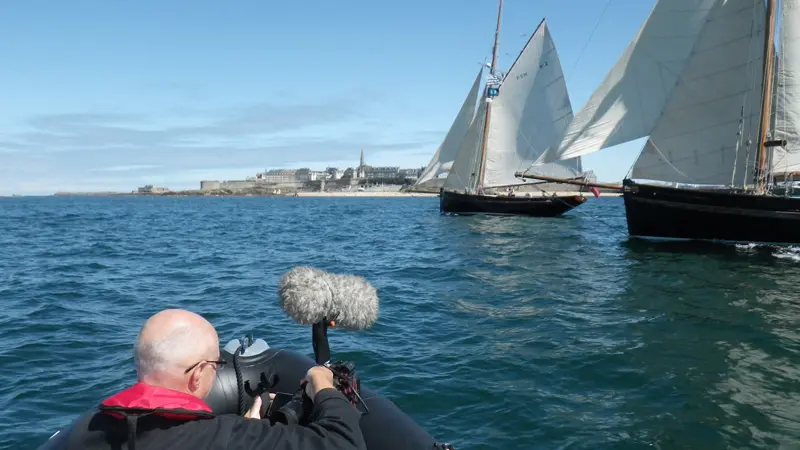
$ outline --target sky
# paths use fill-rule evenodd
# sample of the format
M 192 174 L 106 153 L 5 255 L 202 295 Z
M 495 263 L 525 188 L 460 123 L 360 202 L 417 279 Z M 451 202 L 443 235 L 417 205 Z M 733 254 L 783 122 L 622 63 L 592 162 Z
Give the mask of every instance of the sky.
M 453 121 L 482 62 L 490 60 L 498 0 L 297 0 L 289 3 L 270 0 L 138 0 L 134 2 L 25 0 L 5 4 L 0 24 L 0 194 L 50 194 L 57 191 L 131 191 L 148 183 L 173 189 L 197 189 L 201 180 L 243 179 L 267 168 L 355 166 L 363 148 L 367 164 L 418 167 L 426 166 Z M 505 0 L 500 41 L 499 69 L 508 68 L 542 18 L 546 19 L 557 47 L 575 113 L 586 102 L 645 19 L 656 0 Z M 628 171 L 642 146 L 638 141 L 586 156 L 582 165 L 606 181 L 620 181 Z

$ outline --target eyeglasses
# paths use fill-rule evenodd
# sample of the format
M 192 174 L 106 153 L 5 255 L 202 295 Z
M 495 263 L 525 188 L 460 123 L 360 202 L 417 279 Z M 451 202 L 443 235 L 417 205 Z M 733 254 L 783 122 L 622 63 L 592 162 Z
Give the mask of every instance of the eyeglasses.
M 227 361 L 221 359 L 213 361 L 211 360 L 203 360 L 199 361 L 191 366 L 185 370 L 184 374 L 187 374 L 192 370 L 202 363 L 206 362 L 211 363 L 218 365 L 223 365 L 227 363 Z

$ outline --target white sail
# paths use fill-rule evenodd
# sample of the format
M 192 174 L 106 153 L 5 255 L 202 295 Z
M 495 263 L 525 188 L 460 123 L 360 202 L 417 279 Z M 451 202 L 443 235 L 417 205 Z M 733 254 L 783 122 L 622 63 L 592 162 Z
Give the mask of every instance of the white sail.
M 472 121 L 475 114 L 476 104 L 483 71 L 483 67 L 481 67 L 475 80 L 458 114 L 433 157 L 415 184 L 419 185 L 439 176 L 443 173 L 449 171 L 461 147 L 462 142 L 469 126 Z
M 547 25 L 543 20 L 503 79 L 498 96 L 494 98 L 491 106 L 484 171 L 483 186 L 487 188 L 524 183 L 513 175 L 516 171 L 524 171 L 539 158 L 545 150 L 559 139 L 572 119 L 573 113 L 559 57 Z M 528 173 L 561 177 L 574 177 L 580 173 L 580 160 L 577 158 L 536 167 Z
M 631 178 L 695 184 L 712 184 L 716 185 L 743 184 L 752 172 L 757 146 L 760 118 L 766 9 L 763 0 L 719 0 L 709 14 L 707 23 L 702 29 L 691 53 L 691 57 L 680 75 L 678 82 L 633 169 Z
M 570 124 L 562 140 L 546 153 L 541 162 L 546 163 L 580 156 L 649 135 L 652 131 L 675 87 L 679 76 L 691 56 L 691 52 L 714 4 L 728 0 L 659 0 L 638 32 L 604 80 Z
M 448 174 L 444 184 L 445 189 L 471 193 L 475 191 L 477 184 L 483 134 L 485 129 L 485 120 L 487 103 L 482 100 L 479 105 L 476 113 L 462 141 L 460 150 Z
M 786 147 L 774 147 L 772 155 L 772 168 L 773 174 L 782 174 L 800 171 L 800 4 L 795 0 L 783 0 L 781 17 L 780 34 L 780 63 L 776 81 L 776 102 L 775 139 L 783 139 L 787 141 Z

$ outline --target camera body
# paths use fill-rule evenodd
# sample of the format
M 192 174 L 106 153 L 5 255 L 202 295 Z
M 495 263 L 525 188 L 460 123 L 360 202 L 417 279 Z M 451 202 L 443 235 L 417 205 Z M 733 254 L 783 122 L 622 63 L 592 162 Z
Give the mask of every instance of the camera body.
M 283 393 L 277 393 L 263 417 L 268 419 L 273 423 L 278 422 L 286 424 L 296 424 L 305 425 L 309 423 L 310 415 L 313 409 L 313 401 L 305 394 L 305 384 L 293 394 Z M 337 362 L 325 365 L 333 372 L 333 383 L 335 388 L 346 396 L 353 407 L 358 408 L 363 405 L 362 412 L 368 412 L 368 409 L 361 398 L 359 382 L 352 362 Z
M 313 403 L 302 389 L 292 394 L 286 393 L 276 393 L 275 397 L 272 401 L 267 411 L 262 417 L 269 420 L 273 424 L 275 423 L 307 425 L 310 421 L 311 413 L 313 409 Z
M 316 361 L 301 353 L 289 349 L 271 348 L 263 339 L 245 340 L 244 352 L 240 352 L 242 341 L 236 339 L 228 342 L 221 351 L 221 358 L 229 362 L 218 369 L 211 390 L 204 400 L 216 415 L 230 414 L 243 415 L 239 411 L 248 411 L 257 395 L 262 399 L 261 417 L 274 423 L 289 423 L 308 424 L 313 412 L 313 402 L 304 394 L 304 388 L 299 385 L 311 367 L 317 365 Z M 325 365 L 334 372 L 334 387 L 345 395 L 358 410 L 363 412 L 360 421 L 361 429 L 368 450 L 440 450 L 450 448 L 440 444 L 389 399 L 381 396 L 366 387 L 361 387 L 351 363 L 333 363 Z M 270 403 L 269 393 L 276 393 L 275 399 Z M 234 355 L 238 369 L 233 366 Z

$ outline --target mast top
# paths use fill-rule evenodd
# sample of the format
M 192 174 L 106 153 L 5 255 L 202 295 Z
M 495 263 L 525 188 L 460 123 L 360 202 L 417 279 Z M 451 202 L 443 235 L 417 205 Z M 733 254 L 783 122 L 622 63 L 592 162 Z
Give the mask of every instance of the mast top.
M 490 70 L 490 76 L 486 86 L 486 100 L 487 104 L 485 112 L 485 130 L 482 137 L 481 148 L 480 154 L 481 154 L 478 170 L 477 191 L 483 191 L 486 163 L 486 150 L 489 131 L 489 126 L 491 118 L 491 99 L 499 94 L 499 84 L 497 84 L 497 78 L 495 74 L 497 62 L 497 57 L 501 20 L 502 14 L 503 0 L 499 0 L 499 4 L 496 28 Z
M 499 4 L 495 35 L 493 49 L 492 60 L 491 64 L 490 71 L 493 76 L 495 75 L 497 60 L 497 55 L 498 51 L 500 30 L 503 5 L 503 0 L 499 0 Z

